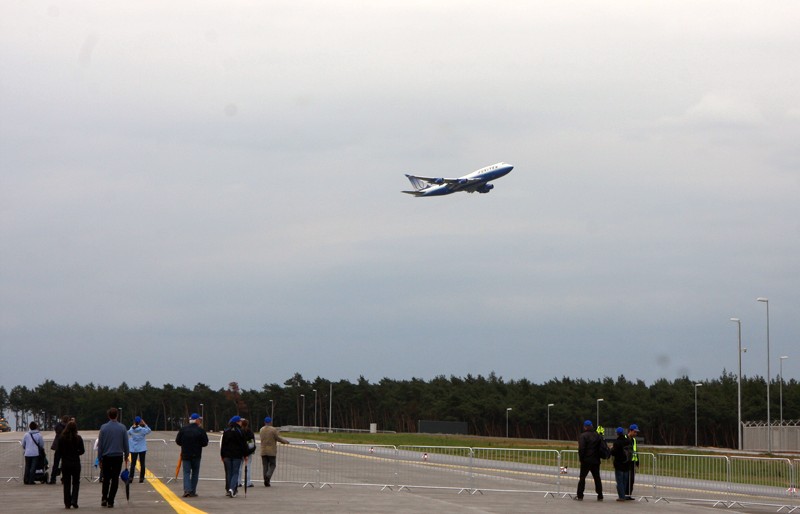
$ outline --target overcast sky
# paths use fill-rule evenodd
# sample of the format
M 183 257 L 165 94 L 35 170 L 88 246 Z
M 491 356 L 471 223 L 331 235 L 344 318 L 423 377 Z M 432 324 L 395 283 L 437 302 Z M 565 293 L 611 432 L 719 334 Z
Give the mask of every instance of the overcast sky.
M 541 383 L 553 378 L 712 379 L 737 368 L 737 330 L 730 317 L 742 318 L 744 375 L 766 376 L 767 305 L 755 299 L 768 296 L 772 378 L 783 354 L 785 378 L 800 378 L 800 5 L 795 1 L 560 1 L 192 1 L 140 2 L 10 0 L 0 6 L 0 386 L 36 385 L 50 378 L 60 383 L 225 385 L 235 380 L 248 389 L 286 380 L 298 371 L 307 379 L 402 379 L 489 374 Z M 403 173 L 454 178 L 500 160 L 516 166 L 490 193 L 417 198 L 399 192 L 410 187 Z

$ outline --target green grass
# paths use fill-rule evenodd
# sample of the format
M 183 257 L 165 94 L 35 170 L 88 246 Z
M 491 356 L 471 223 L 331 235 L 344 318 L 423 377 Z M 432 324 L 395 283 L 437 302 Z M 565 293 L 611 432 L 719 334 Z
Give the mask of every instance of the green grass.
M 308 441 L 346 444 L 435 447 L 455 447 L 544 450 L 577 450 L 577 442 L 555 441 L 532 439 L 406 433 L 384 434 L 354 433 L 320 433 L 282 432 L 283 435 Z M 725 465 L 695 465 L 691 456 L 710 456 L 719 457 L 732 455 L 737 452 L 704 452 L 693 449 L 646 447 L 639 446 L 642 463 L 645 468 L 641 472 L 652 473 L 652 457 L 646 454 L 652 453 L 658 461 L 658 474 L 662 476 L 692 478 L 719 481 L 727 481 L 727 474 Z M 743 464 L 734 462 L 731 467 L 731 481 L 735 483 L 749 483 L 767 485 L 780 485 L 781 475 L 784 467 L 774 462 L 765 462 L 757 474 L 743 468 Z M 530 464 L 547 464 L 552 463 L 547 457 L 533 455 L 528 457 Z M 508 453 L 499 452 L 494 455 L 499 460 L 513 460 L 517 457 Z M 659 459 L 659 454 L 670 454 L 682 456 L 687 458 L 663 457 Z M 610 460 L 602 465 L 611 468 Z M 428 449 L 432 453 L 436 453 L 435 449 Z

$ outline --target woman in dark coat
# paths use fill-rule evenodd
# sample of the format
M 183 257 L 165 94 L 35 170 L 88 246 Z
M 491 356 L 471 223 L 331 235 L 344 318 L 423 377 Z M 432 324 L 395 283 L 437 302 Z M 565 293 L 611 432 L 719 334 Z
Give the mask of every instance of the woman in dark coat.
M 67 424 L 62 433 L 57 440 L 58 442 L 58 451 L 61 457 L 61 466 L 65 508 L 78 508 L 78 496 L 80 484 L 81 463 L 80 458 L 85 453 L 85 449 L 83 440 L 77 432 L 77 426 L 75 421 L 71 420 Z

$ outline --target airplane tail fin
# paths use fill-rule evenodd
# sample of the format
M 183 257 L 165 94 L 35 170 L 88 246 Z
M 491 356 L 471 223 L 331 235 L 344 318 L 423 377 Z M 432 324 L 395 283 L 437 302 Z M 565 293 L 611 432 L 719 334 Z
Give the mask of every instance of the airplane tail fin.
M 414 176 L 406 174 L 407 179 L 408 178 L 412 185 L 414 189 L 414 191 L 419 191 L 426 188 L 428 184 L 420 179 Z

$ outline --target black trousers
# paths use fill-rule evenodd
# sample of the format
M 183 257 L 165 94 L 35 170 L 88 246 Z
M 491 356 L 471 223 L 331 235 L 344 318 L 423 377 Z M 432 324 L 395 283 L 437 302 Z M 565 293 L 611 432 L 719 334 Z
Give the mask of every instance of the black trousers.
M 600 476 L 600 462 L 591 464 L 581 463 L 580 473 L 577 491 L 577 498 L 583 498 L 585 487 L 586 478 L 589 473 L 591 473 L 594 481 L 596 493 L 599 499 L 603 497 L 601 477 Z
M 131 461 L 130 474 L 129 481 L 133 481 L 134 476 L 137 462 L 137 457 L 140 461 L 140 482 L 143 482 L 145 475 L 145 465 L 146 451 L 140 452 L 131 453 Z
M 78 505 L 78 498 L 80 486 L 80 480 L 81 466 L 79 462 L 77 465 L 72 465 L 64 464 L 61 469 L 63 488 L 63 495 L 65 507 L 76 506 Z
M 631 462 L 627 492 L 627 496 L 632 496 L 635 481 L 635 477 L 637 466 L 637 462 Z
M 123 460 L 123 456 L 104 456 L 101 461 L 103 478 L 102 489 L 102 500 L 107 501 L 109 505 L 113 505 L 116 494 L 118 489 Z

